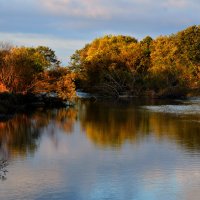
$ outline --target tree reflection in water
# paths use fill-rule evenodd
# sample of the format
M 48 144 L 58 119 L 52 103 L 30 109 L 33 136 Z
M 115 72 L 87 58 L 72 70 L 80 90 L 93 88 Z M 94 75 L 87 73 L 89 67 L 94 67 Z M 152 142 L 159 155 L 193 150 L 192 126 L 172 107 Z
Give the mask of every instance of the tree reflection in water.
M 112 147 L 119 148 L 126 142 L 133 143 L 141 141 L 143 138 L 151 135 L 152 136 L 159 140 L 168 139 L 176 142 L 176 143 L 189 150 L 200 150 L 200 125 L 199 123 L 200 119 L 199 115 L 188 116 L 190 115 L 182 116 L 178 116 L 170 114 L 159 113 L 155 113 L 145 110 L 140 107 L 132 105 L 126 106 L 121 105 L 103 104 L 97 104 L 85 103 L 82 107 L 80 117 L 80 122 L 88 138 L 96 145 L 102 147 Z
M 180 145 L 184 148 L 191 151 L 200 151 L 200 128 L 199 123 L 192 120 L 200 121 L 199 115 L 193 116 L 185 116 L 183 118 L 168 114 L 150 112 L 132 104 L 128 105 L 116 105 L 104 103 L 81 102 L 77 103 L 77 108 L 46 110 L 41 109 L 31 114 L 21 114 L 17 115 L 12 119 L 6 122 L 0 122 L 0 158 L 7 158 L 19 156 L 25 156 L 28 154 L 33 154 L 36 150 L 39 144 L 41 136 L 45 129 L 54 141 L 59 128 L 64 133 L 70 134 L 74 132 L 73 129 L 75 122 L 78 121 L 82 127 L 82 131 L 92 143 L 99 147 L 104 148 L 108 147 L 113 148 L 119 148 L 127 142 L 132 143 L 136 143 L 140 142 L 145 138 L 152 136 L 158 140 L 168 139 Z
M 97 145 L 103 147 L 119 147 L 126 141 L 133 142 L 139 139 L 141 135 L 138 135 L 138 132 L 141 121 L 142 121 L 140 112 L 136 113 L 132 110 L 128 110 L 125 108 L 121 108 L 120 106 L 114 107 L 109 104 L 100 105 L 98 104 L 92 105 L 94 104 L 86 104 L 84 112 L 81 113 L 81 118 L 80 122 L 88 138 Z
M 36 112 L 29 114 L 21 114 L 17 115 L 12 119 L 8 121 L 4 122 L 0 122 L 0 158 L 8 159 L 11 157 L 15 157 L 19 155 L 20 157 L 25 156 L 28 154 L 33 154 L 36 150 L 38 146 L 41 135 L 44 129 L 51 125 L 51 128 L 48 133 L 52 135 L 55 135 L 58 127 L 67 133 L 72 133 L 73 129 L 74 120 L 76 120 L 77 112 L 74 108 L 68 108 L 70 109 L 41 110 L 37 110 Z

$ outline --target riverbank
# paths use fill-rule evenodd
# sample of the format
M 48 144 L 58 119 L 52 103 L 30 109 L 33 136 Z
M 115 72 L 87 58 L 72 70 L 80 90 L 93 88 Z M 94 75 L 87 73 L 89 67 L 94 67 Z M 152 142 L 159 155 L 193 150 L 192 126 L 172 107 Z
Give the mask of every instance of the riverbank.
M 189 89 L 191 90 L 181 87 L 172 87 L 168 88 L 159 92 L 157 92 L 154 90 L 147 90 L 138 94 L 133 95 L 128 91 L 121 92 L 116 94 L 110 93 L 98 92 L 100 91 L 94 92 L 90 92 L 86 91 L 83 89 L 79 89 L 76 91 L 76 95 L 78 98 L 85 99 L 129 99 L 133 99 L 137 98 L 142 99 L 185 99 L 189 97 L 195 97 L 200 96 L 200 88 L 195 88 Z
M 17 94 L 5 93 L 7 92 L 3 93 L 0 93 L 0 121 L 4 121 L 8 120 L 14 116 L 14 114 L 19 113 L 25 113 L 30 111 L 34 111 L 36 109 L 40 107 L 45 108 L 60 108 L 74 105 L 74 103 L 64 101 L 55 95 L 39 94 L 41 95 L 27 94 L 28 95 Z M 150 91 L 143 96 L 133 96 L 126 94 L 120 95 L 117 97 L 109 96 L 102 96 L 96 93 L 94 94 L 85 92 L 81 90 L 76 92 L 76 98 L 81 99 L 87 99 L 101 101 L 105 101 L 109 99 L 112 99 L 112 101 L 130 101 L 134 99 L 139 99 L 139 101 L 143 100 L 147 101 L 151 101 L 155 99 L 185 99 L 189 97 L 195 97 L 200 96 L 200 89 L 195 89 L 190 91 L 187 95 L 178 95 L 178 93 L 175 94 L 177 95 L 169 95 L 169 93 L 165 93 L 165 95 L 157 95 L 157 94 Z
M 39 95 L 29 94 L 25 95 L 19 94 L 1 93 L 0 96 L 0 119 L 1 121 L 9 119 L 16 113 L 21 113 L 26 112 L 30 110 L 33 110 L 39 107 L 54 108 L 58 108 L 65 107 L 70 104 L 65 102 L 59 98 L 55 96 Z

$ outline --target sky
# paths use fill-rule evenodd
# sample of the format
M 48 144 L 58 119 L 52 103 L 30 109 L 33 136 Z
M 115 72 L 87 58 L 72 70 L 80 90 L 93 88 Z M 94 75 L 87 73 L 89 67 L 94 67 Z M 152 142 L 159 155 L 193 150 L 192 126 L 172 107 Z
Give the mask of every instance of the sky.
M 67 65 L 71 55 L 78 49 L 83 47 L 97 37 L 101 37 L 107 34 L 120 34 L 133 36 L 139 40 L 148 35 L 155 38 L 161 35 L 168 35 L 179 31 L 189 26 L 200 24 L 200 0 L 0 0 L 0 41 L 8 42 L 14 45 L 33 46 L 38 46 L 40 45 L 47 46 L 55 50 L 57 56 L 62 61 L 63 65 Z

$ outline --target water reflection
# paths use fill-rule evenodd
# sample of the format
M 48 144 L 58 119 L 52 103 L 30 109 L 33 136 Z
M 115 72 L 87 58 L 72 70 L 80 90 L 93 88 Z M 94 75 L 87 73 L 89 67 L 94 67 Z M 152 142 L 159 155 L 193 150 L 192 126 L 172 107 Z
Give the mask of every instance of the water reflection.
M 147 123 L 148 117 L 137 110 L 129 109 L 122 107 L 118 106 L 114 106 L 114 107 L 109 104 L 97 104 L 99 103 L 92 104 L 88 103 L 83 105 L 85 109 L 80 109 L 85 111 L 81 113 L 80 120 L 81 125 L 85 131 L 85 133 L 90 140 L 94 143 L 99 146 L 106 147 L 110 146 L 116 147 L 120 147 L 125 141 L 134 142 L 139 139 L 144 136 L 138 133 L 141 128 L 144 132 L 142 133 L 148 133 L 149 128 Z
M 29 153 L 33 153 L 37 147 L 37 145 L 36 141 L 38 138 L 41 126 L 34 120 L 26 115 L 20 115 L 16 116 L 7 122 L 1 122 L 0 125 L 0 145 L 1 149 L 2 157 L 7 158 L 8 158 L 11 153 L 11 151 L 13 156 L 21 155 L 22 156 L 27 154 L 27 152 Z
M 7 179 L 5 182 L 0 182 L 0 199 L 12 200 L 13 199 L 19 200 L 34 199 L 46 200 L 51 199 L 90 200 L 111 199 L 118 200 L 125 199 L 144 200 L 149 199 L 154 200 L 161 199 L 165 200 L 174 199 L 194 200 L 199 199 L 200 173 L 199 175 L 200 159 L 200 132 L 199 115 L 178 115 L 171 113 L 162 113 L 152 112 L 135 103 L 119 103 L 121 104 L 90 102 L 78 102 L 76 108 L 53 110 L 46 110 L 42 109 L 32 113 L 17 115 L 11 120 L 0 123 L 0 157 L 7 157 L 9 160 Z
M 148 110 L 142 109 L 139 107 L 134 107 L 133 105 L 125 106 L 114 106 L 110 104 L 93 104 L 84 104 L 82 109 L 80 121 L 83 128 L 88 138 L 94 143 L 99 146 L 106 147 L 119 147 L 127 141 L 131 143 L 138 142 L 145 137 L 151 134 L 152 135 L 159 140 L 165 139 L 169 139 L 176 142 L 182 146 L 188 149 L 193 150 L 200 150 L 200 124 L 198 121 L 200 120 L 200 116 L 196 115 L 178 116 L 170 114 L 149 112 Z
M 8 165 L 7 161 L 5 160 L 0 160 L 0 180 L 5 180 L 6 178 L 6 173 L 8 172 L 6 168 Z
M 12 119 L 8 121 L 4 122 L 0 122 L 0 158 L 7 159 L 10 157 L 14 157 L 18 156 L 24 157 L 28 154 L 33 154 L 37 149 L 40 140 L 41 134 L 44 130 L 48 128 L 49 135 L 55 135 L 57 130 L 57 129 L 61 129 L 66 133 L 72 133 L 73 129 L 73 124 L 75 120 L 78 112 L 74 109 L 68 108 L 70 109 L 48 110 L 39 110 L 36 112 L 29 114 L 21 114 L 17 115 Z
M 171 114 L 150 112 L 138 106 L 128 105 L 113 105 L 109 103 L 104 104 L 100 103 L 83 102 L 79 103 L 77 108 L 73 108 L 54 110 L 39 110 L 36 112 L 28 115 L 24 114 L 17 115 L 12 119 L 6 122 L 0 122 L 0 147 L 1 157 L 8 158 L 10 155 L 15 156 L 19 155 L 24 156 L 28 154 L 33 154 L 36 150 L 39 144 L 40 136 L 44 129 L 48 129 L 48 134 L 53 138 L 59 128 L 63 133 L 72 134 L 75 122 L 79 120 L 83 131 L 91 142 L 97 146 L 104 148 L 109 147 L 120 148 L 125 142 L 133 143 L 137 143 L 149 135 L 153 135 L 158 140 L 168 139 L 173 141 L 185 148 L 189 150 L 200 150 L 200 132 L 199 115 L 176 116 Z

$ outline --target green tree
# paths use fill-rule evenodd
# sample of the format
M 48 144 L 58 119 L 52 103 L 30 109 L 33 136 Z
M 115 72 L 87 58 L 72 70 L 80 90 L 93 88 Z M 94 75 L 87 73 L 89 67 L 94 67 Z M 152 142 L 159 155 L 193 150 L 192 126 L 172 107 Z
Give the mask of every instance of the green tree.
M 55 54 L 55 51 L 54 51 L 48 47 L 44 46 L 39 46 L 33 50 L 37 51 L 43 55 L 47 62 L 48 60 L 49 64 L 48 62 L 49 66 L 48 67 L 52 69 L 53 68 L 58 67 L 60 64 L 60 62 Z

